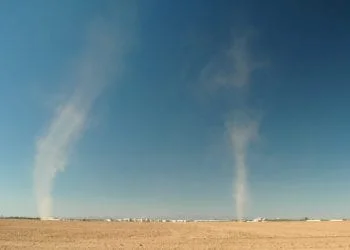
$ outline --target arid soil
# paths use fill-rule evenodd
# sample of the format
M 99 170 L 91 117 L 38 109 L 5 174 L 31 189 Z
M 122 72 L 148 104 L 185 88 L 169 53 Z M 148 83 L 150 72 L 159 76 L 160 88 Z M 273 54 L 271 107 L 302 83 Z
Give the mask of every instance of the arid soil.
M 311 249 L 350 249 L 350 222 L 275 222 L 253 223 L 226 222 L 156 223 L 114 222 L 52 221 L 21 220 L 0 220 L 0 249 L 235 249 L 239 250 L 246 249 L 272 250 L 277 249 L 300 249 L 304 250 Z

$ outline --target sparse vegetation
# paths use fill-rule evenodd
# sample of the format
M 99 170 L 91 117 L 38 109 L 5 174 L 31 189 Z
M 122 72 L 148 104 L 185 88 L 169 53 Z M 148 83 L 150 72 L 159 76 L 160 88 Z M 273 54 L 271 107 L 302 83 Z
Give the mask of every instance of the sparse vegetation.
M 1 216 L 0 219 L 4 219 L 15 220 L 40 220 L 40 218 L 38 217 L 27 217 L 17 216 L 13 216 L 9 217 Z

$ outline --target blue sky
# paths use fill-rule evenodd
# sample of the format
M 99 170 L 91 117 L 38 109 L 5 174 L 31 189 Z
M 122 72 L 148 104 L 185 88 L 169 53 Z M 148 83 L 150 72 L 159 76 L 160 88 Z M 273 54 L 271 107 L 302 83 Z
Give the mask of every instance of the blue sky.
M 347 194 L 350 187 L 349 181 L 350 119 L 347 113 L 349 105 L 350 34 L 347 30 L 350 19 L 345 1 L 194 1 L 141 1 L 133 3 L 129 1 L 2 1 L 0 11 L 0 63 L 1 67 L 0 82 L 0 215 L 37 215 L 33 178 L 37 140 L 42 137 L 54 118 L 55 110 L 71 96 L 79 83 L 74 81 L 75 67 L 86 47 L 89 27 L 97 20 L 101 20 L 116 37 L 117 48 L 123 52 L 111 69 L 118 74 L 108 76 L 107 85 L 90 108 L 83 130 L 68 156 L 64 172 L 57 173 L 53 186 L 53 214 L 59 216 L 118 216 L 214 217 L 219 218 L 236 216 L 232 186 L 235 179 L 235 160 L 226 126 L 229 115 L 243 106 L 260 114 L 258 139 L 251 143 L 247 151 L 249 201 L 246 208 L 246 216 L 288 217 L 349 217 Z M 203 80 L 203 70 L 214 62 L 218 68 L 232 67 L 222 57 L 241 35 L 249 34 L 249 54 L 263 65 L 251 73 L 248 87 L 242 92 L 234 87 L 209 87 Z

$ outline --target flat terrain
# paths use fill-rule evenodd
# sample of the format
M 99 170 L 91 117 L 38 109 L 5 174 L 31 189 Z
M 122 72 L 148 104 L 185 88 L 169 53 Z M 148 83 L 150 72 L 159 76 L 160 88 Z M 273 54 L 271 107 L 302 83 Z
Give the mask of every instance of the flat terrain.
M 100 222 L 85 222 L 18 220 L 0 220 L 0 249 L 235 249 L 239 250 L 246 249 L 272 250 L 277 249 L 350 249 L 350 222 L 275 222 L 253 223 L 223 222 L 171 223 Z

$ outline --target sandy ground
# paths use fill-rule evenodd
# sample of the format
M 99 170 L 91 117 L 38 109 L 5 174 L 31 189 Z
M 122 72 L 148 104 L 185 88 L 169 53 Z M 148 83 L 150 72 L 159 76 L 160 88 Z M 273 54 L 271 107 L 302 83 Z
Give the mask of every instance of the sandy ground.
M 0 220 L 0 249 L 235 249 L 239 250 L 246 249 L 272 250 L 277 249 L 350 249 L 350 222 L 274 222 L 254 223 L 220 222 L 176 223 L 155 223 L 99 222 L 37 221 L 31 220 Z

